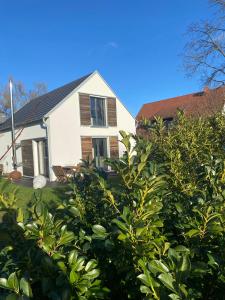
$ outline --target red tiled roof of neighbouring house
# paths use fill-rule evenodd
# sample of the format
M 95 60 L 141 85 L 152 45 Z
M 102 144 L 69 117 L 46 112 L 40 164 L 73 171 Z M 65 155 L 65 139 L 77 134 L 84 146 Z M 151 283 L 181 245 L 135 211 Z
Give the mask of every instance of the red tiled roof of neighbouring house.
M 176 116 L 178 109 L 184 111 L 185 115 L 190 116 L 203 116 L 210 115 L 214 114 L 218 112 L 222 112 L 225 102 L 225 86 L 210 90 L 212 89 L 205 88 L 205 91 L 185 95 L 158 101 L 144 104 L 140 110 L 137 116 L 137 120 L 140 120 L 144 118 L 152 120 L 154 117 L 159 116 L 164 119 L 173 118 Z

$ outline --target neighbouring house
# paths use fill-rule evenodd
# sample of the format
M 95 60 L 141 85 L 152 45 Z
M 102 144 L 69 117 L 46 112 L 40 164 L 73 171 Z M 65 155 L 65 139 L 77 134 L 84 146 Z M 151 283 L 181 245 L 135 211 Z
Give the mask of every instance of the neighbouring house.
M 225 105 L 225 87 L 218 87 L 220 88 L 213 89 L 205 88 L 204 91 L 199 92 L 176 97 L 158 101 L 144 104 L 138 113 L 137 117 L 137 121 L 140 121 L 144 119 L 147 119 L 154 122 L 155 117 L 161 117 L 166 122 L 170 122 L 176 117 L 178 109 L 183 111 L 186 116 L 190 116 L 195 117 L 212 115 L 216 113 L 225 111 L 224 109 Z
M 56 179 L 52 167 L 55 166 L 70 166 L 79 164 L 81 160 L 89 158 L 94 160 L 97 167 L 104 167 L 104 160 L 106 157 L 115 158 L 122 156 L 124 149 L 122 144 L 118 142 L 119 138 L 119 131 L 122 130 L 132 133 L 136 132 L 135 120 L 116 95 L 99 73 L 96 71 L 90 74 L 36 98 L 32 100 L 15 113 L 16 141 L 16 149 L 18 170 L 25 176 L 33 177 L 41 174 L 47 177 L 52 181 Z M 0 124 L 0 157 L 5 153 L 7 154 L 1 159 L 0 164 L 3 164 L 4 172 L 9 173 L 12 169 L 11 130 L 11 119 L 7 119 L 4 123 Z

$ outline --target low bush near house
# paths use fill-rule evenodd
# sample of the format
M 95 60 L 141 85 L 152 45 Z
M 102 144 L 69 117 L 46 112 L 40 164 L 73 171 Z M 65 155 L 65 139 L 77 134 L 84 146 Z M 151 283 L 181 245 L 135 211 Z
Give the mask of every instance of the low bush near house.
M 17 209 L 15 197 L 0 197 L 1 222 L 0 227 L 0 299 L 50 299 L 54 300 L 87 299 L 224 299 L 225 277 L 225 179 L 224 148 L 225 124 L 223 116 L 216 116 L 210 119 L 188 120 L 181 113 L 176 123 L 168 131 L 160 119 L 148 129 L 151 139 L 131 136 L 123 132 L 121 141 L 127 149 L 122 159 L 108 162 L 117 175 L 115 182 L 106 179 L 104 175 L 93 168 L 85 167 L 82 171 L 82 176 L 78 175 L 71 187 L 71 196 L 69 200 L 63 200 L 57 209 L 46 209 L 39 196 L 25 209 Z M 137 142 L 133 149 L 130 142 L 133 137 Z

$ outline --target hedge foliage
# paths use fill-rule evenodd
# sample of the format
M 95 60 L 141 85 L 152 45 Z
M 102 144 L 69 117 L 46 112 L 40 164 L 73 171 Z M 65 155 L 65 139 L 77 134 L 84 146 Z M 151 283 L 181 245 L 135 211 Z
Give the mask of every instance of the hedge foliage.
M 225 279 L 225 181 L 225 121 L 223 116 L 219 115 L 206 119 L 187 119 L 180 112 L 176 122 L 168 128 L 159 118 L 154 124 L 144 124 L 149 137 L 134 136 L 121 132 L 122 137 L 121 141 L 127 150 L 120 160 L 106 162 L 118 175 L 112 180 L 107 180 L 105 174 L 88 165 L 83 168 L 82 173 L 77 175 L 71 189 L 70 200 L 63 200 L 59 207 L 48 210 L 41 200 L 41 191 L 36 191 L 33 202 L 25 209 L 17 208 L 16 197 L 1 195 L 0 200 L 1 215 L 0 230 L 0 299 L 14 300 L 37 299 L 65 300 L 74 299 L 203 299 L 224 299 Z M 136 143 L 132 148 L 134 138 Z

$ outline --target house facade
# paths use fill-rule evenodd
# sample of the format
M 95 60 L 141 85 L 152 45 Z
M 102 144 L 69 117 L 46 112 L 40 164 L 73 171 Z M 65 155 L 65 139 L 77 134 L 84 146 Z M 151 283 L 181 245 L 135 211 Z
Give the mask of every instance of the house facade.
M 16 152 L 18 169 L 25 176 L 33 177 L 40 174 L 47 177 L 52 181 L 56 179 L 52 169 L 53 165 L 72 166 L 79 164 L 82 159 L 93 159 L 97 167 L 104 167 L 104 160 L 106 157 L 115 158 L 122 156 L 124 149 L 121 143 L 119 143 L 119 131 L 122 130 L 132 133 L 136 133 L 135 120 L 100 74 L 96 71 L 53 91 L 32 100 L 15 113 L 16 139 Z M 3 166 L 5 174 L 13 170 L 12 162 L 11 133 L 10 119 L 0 125 L 0 156 L 4 156 L 0 161 Z

